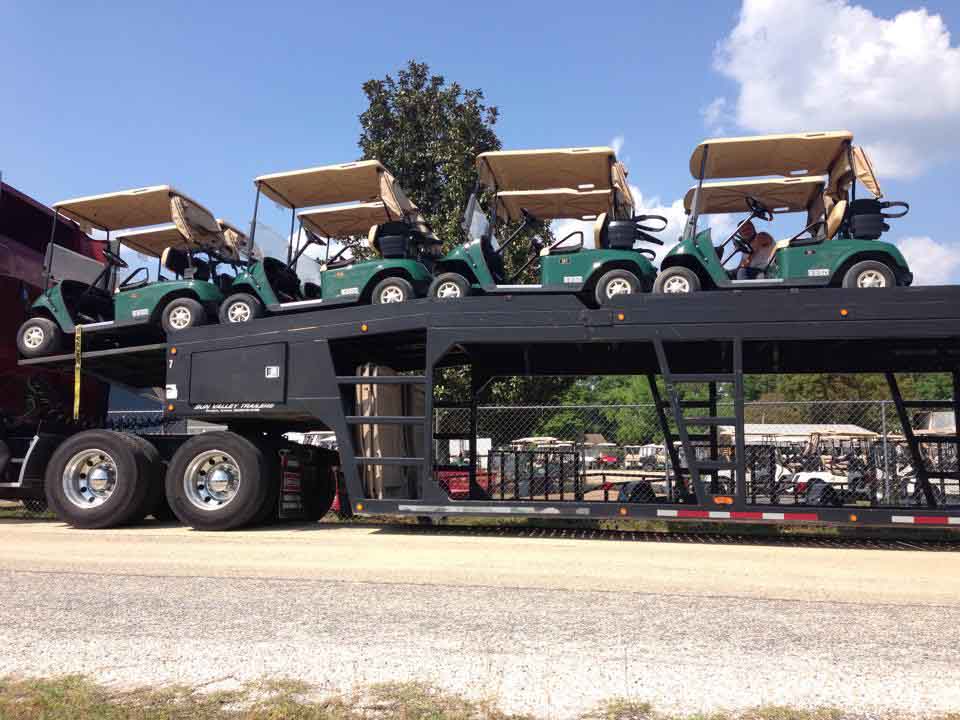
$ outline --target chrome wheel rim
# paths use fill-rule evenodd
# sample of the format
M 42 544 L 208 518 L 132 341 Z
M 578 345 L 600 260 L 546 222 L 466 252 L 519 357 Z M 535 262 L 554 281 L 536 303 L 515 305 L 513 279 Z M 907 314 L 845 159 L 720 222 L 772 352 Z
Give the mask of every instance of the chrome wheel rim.
M 439 285 L 436 292 L 436 296 L 443 299 L 460 298 L 462 295 L 461 287 L 455 282 L 451 281 L 446 281 Z
M 627 295 L 632 294 L 633 290 L 631 283 L 626 278 L 614 278 L 608 282 L 605 289 L 606 298 L 612 298 L 618 295 Z
M 189 308 L 181 305 L 175 307 L 170 311 L 169 320 L 171 327 L 177 330 L 181 330 L 190 326 L 192 322 L 192 313 Z
M 100 506 L 110 498 L 117 486 L 117 463 L 110 454 L 100 449 L 94 448 L 78 452 L 67 461 L 62 476 L 62 486 L 67 500 L 76 506 L 85 509 Z
M 872 269 L 861 272 L 857 277 L 857 288 L 882 288 L 887 286 L 887 280 L 883 273 Z
M 228 319 L 230 323 L 242 323 L 247 322 L 251 319 L 252 313 L 252 309 L 248 303 L 243 301 L 238 301 L 230 305 L 227 312 Z
M 199 509 L 206 511 L 214 511 L 226 506 L 236 498 L 242 481 L 242 477 L 238 463 L 231 455 L 221 450 L 216 449 L 203 452 L 194 457 L 185 470 L 183 480 L 184 493 L 189 502 Z
M 405 293 L 401 287 L 394 285 L 390 285 L 381 290 L 380 296 L 380 300 L 382 304 L 403 302 L 405 298 Z
M 36 349 L 42 345 L 45 337 L 45 332 L 41 327 L 34 325 L 27 328 L 24 333 L 23 340 L 25 346 L 31 349 Z
M 668 278 L 663 285 L 663 292 L 673 294 L 682 294 L 691 292 L 691 284 L 687 278 L 678 275 Z

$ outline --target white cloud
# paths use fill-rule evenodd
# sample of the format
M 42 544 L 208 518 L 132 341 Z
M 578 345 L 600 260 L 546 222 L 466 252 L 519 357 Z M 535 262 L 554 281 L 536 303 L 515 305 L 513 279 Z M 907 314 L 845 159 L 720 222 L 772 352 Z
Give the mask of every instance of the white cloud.
M 733 110 L 738 126 L 757 133 L 849 128 L 871 152 L 881 175 L 905 177 L 916 175 L 935 163 L 948 159 L 960 117 L 960 47 L 954 46 L 943 18 L 924 9 L 904 11 L 889 19 L 876 16 L 870 10 L 843 0 L 744 0 L 737 25 L 718 47 L 715 68 L 740 84 Z M 717 98 L 703 112 L 708 125 L 722 117 L 725 101 Z
M 957 248 L 937 242 L 928 236 L 914 236 L 904 238 L 898 241 L 897 245 L 905 257 L 914 275 L 914 285 L 932 285 L 947 284 L 955 280 L 957 274 L 960 269 L 960 253 Z
M 710 135 L 714 137 L 719 136 L 726 135 L 728 131 L 727 127 L 735 121 L 731 110 L 729 100 L 725 97 L 717 97 L 707 105 L 701 109 L 701 114 Z
M 624 143 L 624 135 L 617 135 L 611 140 L 610 145 L 616 154 L 619 156 L 623 147 Z

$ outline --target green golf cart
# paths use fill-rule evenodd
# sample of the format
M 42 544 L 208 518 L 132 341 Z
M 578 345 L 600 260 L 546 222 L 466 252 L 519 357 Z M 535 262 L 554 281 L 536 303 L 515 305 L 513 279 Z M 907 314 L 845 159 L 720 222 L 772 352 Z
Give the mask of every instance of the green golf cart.
M 691 172 L 698 182 L 685 196 L 685 209 L 689 216 L 681 241 L 665 256 L 653 290 L 660 293 L 690 293 L 698 290 L 822 286 L 857 288 L 881 288 L 910 285 L 914 277 L 900 251 L 892 244 L 878 240 L 889 228 L 886 220 L 904 216 L 909 209 L 907 203 L 884 201 L 870 161 L 863 149 L 853 145 L 850 132 L 811 133 L 707 140 L 696 148 L 690 162 Z M 755 220 L 768 222 L 789 213 L 806 213 L 800 232 L 769 244 L 764 252 L 751 246 Z M 748 212 L 722 244 L 714 245 L 709 228 L 698 232 L 697 223 L 701 215 Z M 866 198 L 856 198 L 857 180 L 871 195 Z M 704 184 L 704 179 L 721 178 L 754 178 Z M 737 266 L 750 266 L 750 272 L 744 272 Z
M 286 262 L 270 257 L 252 260 L 236 275 L 230 296 L 220 306 L 219 316 L 221 324 L 247 322 L 263 315 L 310 310 L 359 302 L 380 304 L 398 302 L 425 295 L 432 279 L 431 266 L 440 244 L 393 176 L 379 161 L 370 160 L 260 176 L 255 181 L 257 192 L 251 243 L 255 243 L 256 220 L 261 193 L 291 212 L 290 240 Z M 301 281 L 294 269 L 309 245 L 326 246 L 325 259 L 312 258 L 319 264 L 319 283 Z M 363 240 L 381 257 L 362 261 L 352 253 Z M 330 239 L 344 241 L 341 250 L 330 258 Z M 301 224 L 295 235 L 295 221 Z
M 105 264 L 78 256 L 56 245 L 54 236 L 49 246 L 45 267 L 47 288 L 32 305 L 31 316 L 18 331 L 17 346 L 22 356 L 30 358 L 52 354 L 63 348 L 63 337 L 73 335 L 79 329 L 95 338 L 98 345 L 161 338 L 160 327 L 167 335 L 204 323 L 213 316 L 223 297 L 222 288 L 229 285 L 229 275 L 216 275 L 218 264 L 236 262 L 237 256 L 221 225 L 207 209 L 169 186 L 156 186 L 64 201 L 55 204 L 54 228 L 58 217 L 65 216 L 89 232 L 95 229 L 105 233 L 102 250 Z M 145 256 L 158 258 L 157 279 L 151 281 L 147 267 L 138 267 L 118 282 L 118 271 L 130 268 L 120 253 L 123 247 Z
M 651 290 L 656 272 L 651 262 L 656 256 L 651 248 L 636 249 L 637 242 L 663 243 L 647 233 L 664 229 L 667 220 L 658 216 L 636 216 L 624 166 L 618 162 L 612 148 L 584 148 L 486 152 L 478 156 L 479 183 L 465 210 L 463 229 L 469 239 L 436 262 L 429 296 L 440 299 L 455 299 L 470 294 L 571 293 L 582 295 L 589 304 L 605 305 L 619 296 Z M 548 244 L 533 235 L 528 260 L 510 276 L 504 268 L 504 252 L 524 231 L 554 219 L 592 220 L 594 248 L 584 248 L 584 230 L 574 231 Z M 498 218 L 519 225 L 502 245 L 495 234 Z M 539 284 L 516 284 L 517 278 L 534 263 L 539 263 Z M 490 192 L 492 217 L 486 217 L 479 200 L 485 190 Z M 643 225 L 643 221 L 657 221 L 657 227 Z

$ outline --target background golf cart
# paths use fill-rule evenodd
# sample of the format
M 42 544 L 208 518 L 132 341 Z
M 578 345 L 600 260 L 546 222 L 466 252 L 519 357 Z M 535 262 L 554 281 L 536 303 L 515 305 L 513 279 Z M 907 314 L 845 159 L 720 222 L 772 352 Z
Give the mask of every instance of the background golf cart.
M 18 350 L 26 357 L 48 355 L 62 348 L 63 335 L 72 335 L 78 326 L 86 333 L 96 333 L 97 342 L 114 342 L 120 338 L 144 341 L 178 331 L 204 323 L 214 314 L 223 296 L 221 288 L 229 285 L 229 277 L 216 274 L 219 263 L 237 261 L 238 254 L 221 225 L 206 208 L 168 186 L 157 186 L 64 201 L 55 205 L 55 218 L 67 217 L 89 233 L 95 229 L 106 234 L 101 244 L 105 265 L 74 254 L 52 243 L 48 245 L 45 268 L 47 289 L 32 305 L 31 316 L 21 327 L 17 340 Z M 158 260 L 157 280 L 151 281 L 147 267 L 138 267 L 120 280 L 118 271 L 130 267 L 120 255 L 120 245 Z M 161 274 L 164 269 L 174 276 L 173 280 Z
M 388 170 L 379 161 L 369 160 L 259 176 L 255 181 L 257 190 L 254 219 L 254 234 L 261 193 L 290 211 L 290 232 L 286 262 L 269 256 L 252 262 L 235 278 L 231 295 L 221 306 L 220 319 L 223 323 L 246 322 L 267 313 L 284 313 L 359 302 L 400 302 L 425 295 L 432 277 L 428 266 L 439 243 L 420 216 L 418 210 Z M 310 244 L 326 245 L 328 255 L 320 264 L 319 283 L 301 281 L 294 269 Z M 361 235 L 382 255 L 379 259 L 361 260 L 353 255 Z M 329 257 L 329 239 L 340 239 L 344 246 L 333 258 Z M 300 223 L 299 233 L 294 234 L 297 219 Z
M 880 201 L 882 194 L 869 159 L 861 147 L 852 146 L 853 135 L 846 131 L 706 140 L 695 149 L 690 161 L 691 172 L 698 183 L 685 197 L 685 209 L 689 216 L 681 242 L 664 257 L 655 288 L 657 292 L 684 293 L 705 289 L 801 286 L 886 287 L 911 284 L 912 277 L 904 257 L 893 244 L 877 241 L 889 227 L 884 220 L 906 214 L 906 203 Z M 736 279 L 736 263 L 752 248 L 738 233 L 747 220 L 771 221 L 779 214 L 806 212 L 804 227 L 794 235 L 776 243 L 772 256 L 757 279 Z M 709 228 L 697 233 L 697 220 L 703 214 L 750 212 L 726 241 L 714 248 Z M 872 198 L 856 199 L 856 180 L 870 192 Z M 704 184 L 706 178 L 764 178 Z M 904 208 L 895 212 L 884 212 L 893 207 Z
M 633 249 L 638 241 L 663 244 L 646 232 L 661 230 L 639 224 L 648 217 L 633 218 L 634 204 L 626 178 L 626 171 L 611 148 L 584 148 L 487 152 L 477 156 L 479 183 L 466 208 L 463 226 L 469 242 L 455 248 L 435 264 L 436 279 L 429 290 L 432 297 L 451 300 L 472 293 L 515 293 L 519 292 L 582 293 L 589 301 L 604 305 L 617 295 L 651 290 L 655 273 L 652 249 Z M 555 219 L 595 220 L 594 248 L 585 248 L 584 232 L 578 231 L 547 244 L 533 235 L 528 260 L 508 276 L 504 263 L 504 251 L 530 227 Z M 521 223 L 502 245 L 496 237 L 498 219 L 507 223 Z M 538 267 L 540 283 L 516 284 L 526 268 Z M 491 193 L 491 217 L 485 216 L 480 199 L 485 190 Z

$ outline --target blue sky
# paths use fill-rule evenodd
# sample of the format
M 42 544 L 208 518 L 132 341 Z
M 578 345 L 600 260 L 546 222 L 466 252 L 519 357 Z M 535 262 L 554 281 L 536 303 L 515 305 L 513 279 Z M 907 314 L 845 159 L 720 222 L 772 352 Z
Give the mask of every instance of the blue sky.
M 960 29 L 960 4 L 934 1 L 921 16 L 918 4 L 882 1 L 857 5 L 839 0 L 810 0 L 810 28 L 790 14 L 809 4 L 775 0 L 706 3 L 657 1 L 616 5 L 548 3 L 394 3 L 89 3 L 86 9 L 59 2 L 0 2 L 4 70 L 0 75 L 0 166 L 5 180 L 43 201 L 169 182 L 240 225 L 249 222 L 254 198 L 252 179 L 256 174 L 356 159 L 362 81 L 396 71 L 410 58 L 428 62 L 435 71 L 468 87 L 481 87 L 502 113 L 497 128 L 506 148 L 599 145 L 621 137 L 632 183 L 646 198 L 670 206 L 691 184 L 686 164 L 694 144 L 716 131 L 726 134 L 847 128 L 881 148 L 876 164 L 888 198 L 910 200 L 913 212 L 894 226 L 890 239 L 914 238 L 912 262 L 941 279 L 960 280 L 960 265 L 950 258 L 955 185 L 950 170 L 957 156 L 960 121 L 960 76 L 930 69 L 960 67 L 960 49 L 946 33 Z M 778 32 L 799 40 L 810 54 L 783 56 Z M 828 73 L 844 76 L 842 89 L 818 87 Z M 739 31 L 735 53 L 722 44 Z M 846 26 L 861 45 L 846 45 Z M 834 28 L 819 50 L 823 28 Z

